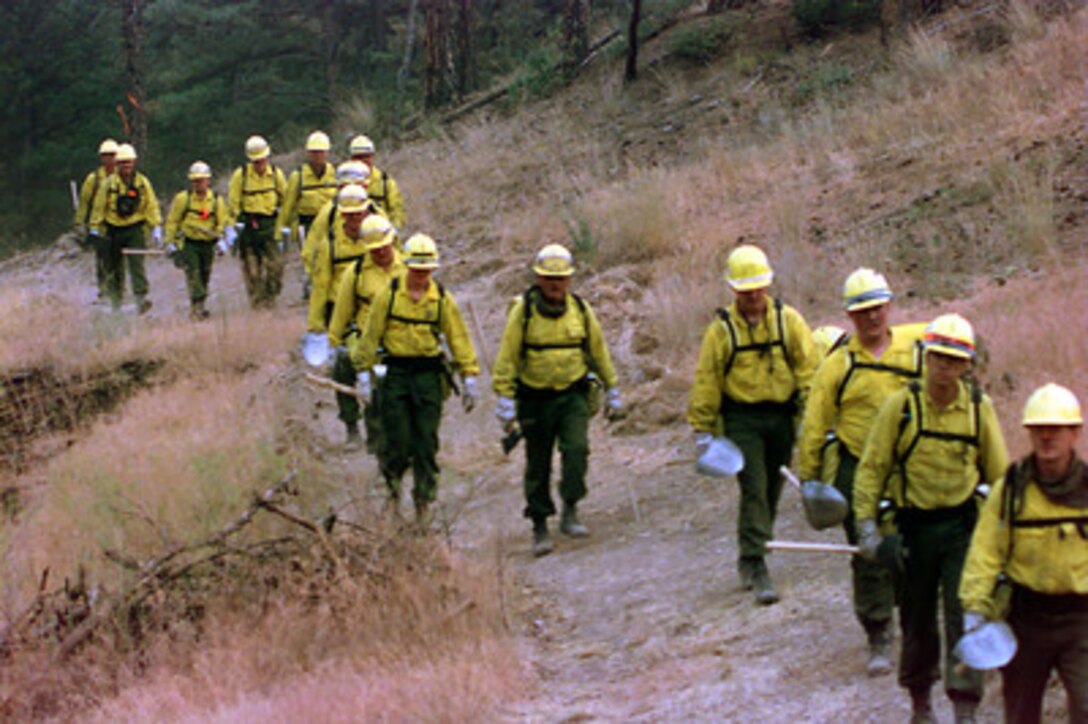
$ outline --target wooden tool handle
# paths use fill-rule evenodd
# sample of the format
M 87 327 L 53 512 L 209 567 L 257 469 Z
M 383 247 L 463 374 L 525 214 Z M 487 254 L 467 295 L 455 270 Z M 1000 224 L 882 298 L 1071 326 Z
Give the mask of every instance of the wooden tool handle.
M 788 467 L 784 465 L 780 467 L 780 472 L 786 479 L 789 482 L 797 488 L 801 489 L 802 485 L 799 479 Z
M 121 251 L 123 255 L 154 256 L 163 256 L 167 254 L 166 250 L 126 248 Z
M 771 541 L 765 545 L 768 550 L 796 551 L 801 552 L 829 552 L 834 553 L 857 554 L 860 550 L 858 546 L 846 544 L 822 543 L 799 542 L 793 541 Z
M 365 402 L 369 401 L 356 388 L 344 385 L 331 379 L 310 373 L 304 373 L 304 380 L 316 386 L 333 390 L 340 393 L 354 397 L 359 400 Z

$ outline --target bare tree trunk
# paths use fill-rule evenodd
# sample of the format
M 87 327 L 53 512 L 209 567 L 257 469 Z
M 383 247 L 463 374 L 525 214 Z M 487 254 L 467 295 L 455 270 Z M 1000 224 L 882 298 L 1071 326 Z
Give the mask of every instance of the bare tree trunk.
M 398 94 L 402 96 L 409 76 L 412 58 L 414 50 L 414 44 L 416 33 L 416 22 L 418 11 L 419 0 L 411 0 L 408 11 L 406 34 L 405 49 L 401 66 L 397 74 L 397 84 Z
M 474 0 L 457 0 L 454 38 L 455 42 L 454 70 L 456 91 L 459 98 L 465 97 L 473 88 L 475 79 L 475 50 L 473 40 L 473 32 L 475 28 L 475 13 Z
M 563 36 L 566 58 L 572 68 L 576 68 L 587 56 L 590 43 L 589 21 L 590 17 L 590 0 L 566 0 L 566 6 L 564 11 Z
M 625 72 L 625 81 L 631 82 L 637 79 L 637 66 L 638 46 L 639 42 L 638 35 L 638 29 L 641 13 L 641 0 L 632 0 L 632 8 L 628 30 L 628 49 Z
M 126 97 L 131 107 L 130 130 L 130 139 L 140 156 L 145 156 L 147 148 L 147 120 L 145 110 L 146 96 L 144 82 L 144 66 L 142 52 L 142 0 L 120 0 L 122 20 L 122 47 L 124 59 L 124 71 L 126 86 Z
M 451 0 L 424 0 L 424 23 L 425 27 L 424 42 L 425 63 L 424 74 L 424 106 L 428 109 L 434 109 L 446 104 L 451 98 L 451 89 L 448 80 L 449 54 L 449 34 L 451 10 L 450 5 Z
M 339 78 L 339 59 L 342 35 L 341 30 L 342 24 L 337 0 L 323 0 L 321 11 L 321 23 L 324 54 L 324 64 L 326 87 L 326 97 L 328 101 L 328 109 L 333 109 L 340 97 Z

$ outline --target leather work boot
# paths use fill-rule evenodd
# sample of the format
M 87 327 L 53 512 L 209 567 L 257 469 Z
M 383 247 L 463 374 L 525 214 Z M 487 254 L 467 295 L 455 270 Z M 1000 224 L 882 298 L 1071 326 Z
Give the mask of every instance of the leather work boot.
M 771 605 L 779 601 L 779 596 L 775 590 L 764 561 L 760 558 L 752 576 L 752 590 L 753 588 L 756 603 L 763 606 Z
M 978 702 L 960 699 L 953 699 L 954 720 L 955 724 L 975 724 L 978 705 Z
M 142 315 L 148 312 L 153 306 L 151 301 L 145 296 L 137 296 L 135 301 L 138 314 Z
M 542 557 L 552 552 L 555 547 L 550 537 L 546 519 L 533 520 L 533 537 L 532 552 L 535 557 Z
M 423 501 L 419 501 L 415 503 L 415 522 L 418 533 L 424 533 L 428 532 L 433 521 L 434 514 L 429 502 Z
M 913 689 L 910 691 L 912 704 L 911 724 L 933 724 L 937 721 L 934 716 L 930 696 L 930 691 L 927 687 L 926 689 Z
M 762 560 L 757 557 L 742 557 L 738 558 L 738 575 L 740 579 L 742 589 L 748 591 L 752 590 L 753 586 L 753 579 L 755 572 Z
M 354 452 L 358 451 L 362 448 L 363 444 L 358 425 L 357 423 L 346 423 L 346 439 L 343 448 L 344 452 Z
M 587 537 L 589 533 L 588 529 L 578 520 L 576 508 L 575 504 L 564 504 L 562 509 L 559 527 L 561 533 L 569 537 L 578 538 Z
M 873 630 L 869 635 L 869 656 L 866 669 L 869 677 L 877 677 L 891 674 L 893 667 L 890 657 L 892 636 L 889 623 L 885 623 L 882 627 Z

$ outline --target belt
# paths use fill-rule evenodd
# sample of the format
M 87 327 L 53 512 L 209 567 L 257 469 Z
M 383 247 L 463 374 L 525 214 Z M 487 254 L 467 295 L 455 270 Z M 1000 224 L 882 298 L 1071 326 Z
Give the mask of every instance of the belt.
M 1021 614 L 1025 612 L 1038 612 L 1058 614 L 1073 613 L 1088 613 L 1088 594 L 1052 594 L 1040 593 L 1020 584 L 1014 583 L 1012 600 L 1014 610 Z
M 443 368 L 442 358 L 439 356 L 387 356 L 383 358 L 384 364 L 391 370 L 404 370 L 410 372 L 441 372 Z
M 925 525 L 942 523 L 954 520 L 977 519 L 977 503 L 972 495 L 966 502 L 956 506 L 931 509 L 923 509 L 910 507 L 900 508 L 897 513 L 897 521 L 901 527 L 906 528 L 916 525 Z

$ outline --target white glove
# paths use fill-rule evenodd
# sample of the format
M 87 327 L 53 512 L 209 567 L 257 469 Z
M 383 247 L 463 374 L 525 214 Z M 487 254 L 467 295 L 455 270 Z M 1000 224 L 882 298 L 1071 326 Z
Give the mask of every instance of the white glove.
M 614 421 L 622 418 L 624 413 L 619 387 L 612 387 L 607 390 L 606 400 L 605 415 L 606 419 L 610 421 Z
M 713 436 L 711 433 L 703 431 L 696 431 L 694 434 L 694 444 L 697 458 L 702 456 L 710 445 L 713 440 Z
M 499 397 L 494 413 L 504 430 L 514 423 L 516 416 L 515 403 L 513 399 L 508 397 Z
M 477 400 L 477 387 L 476 376 L 464 377 L 461 397 L 464 410 L 466 414 L 471 412 L 474 408 Z
M 356 388 L 368 404 L 369 404 L 372 398 L 373 391 L 372 387 L 371 374 L 369 371 L 362 371 L 357 374 Z
M 855 528 L 858 538 L 859 554 L 862 558 L 875 563 L 878 559 L 878 553 L 882 538 L 877 528 L 876 521 L 872 519 L 858 520 Z
M 987 622 L 987 618 L 982 614 L 974 612 L 965 612 L 963 616 L 963 633 L 968 634 L 982 627 Z
M 235 244 L 236 239 L 239 232 L 238 225 L 236 224 L 225 227 L 223 234 L 223 240 L 228 248 L 232 248 Z
M 180 251 L 177 245 L 172 242 L 166 245 L 165 250 L 168 257 L 172 257 Z
M 235 229 L 236 233 L 240 233 L 244 230 L 245 222 L 239 221 L 233 224 L 233 228 Z
M 89 234 L 94 237 L 98 238 L 102 235 L 101 234 L 100 230 L 96 228 L 92 228 L 89 230 Z
M 291 229 L 288 227 L 282 227 L 281 230 L 280 252 L 285 252 L 289 245 L 290 240 L 291 236 Z
M 162 242 L 163 234 L 161 226 L 155 226 L 151 232 L 151 236 L 152 240 L 156 247 L 162 247 Z
M 230 246 L 225 238 L 220 238 L 216 244 L 217 254 L 220 256 L 226 255 L 229 252 Z

